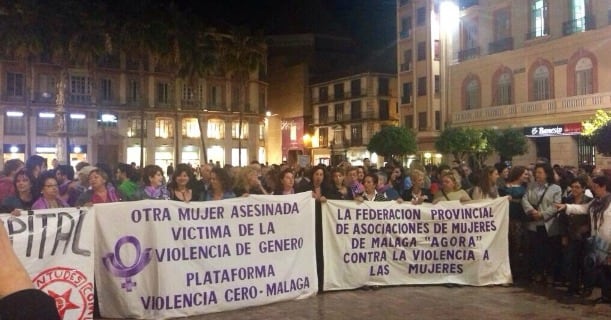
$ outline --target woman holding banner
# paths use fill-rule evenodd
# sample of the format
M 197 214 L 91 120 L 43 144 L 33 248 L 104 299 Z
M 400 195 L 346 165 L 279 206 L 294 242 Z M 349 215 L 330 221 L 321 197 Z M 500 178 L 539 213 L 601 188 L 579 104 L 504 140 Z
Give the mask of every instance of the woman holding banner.
M 19 215 L 20 210 L 30 210 L 37 199 L 38 195 L 33 193 L 33 185 L 34 177 L 24 169 L 22 169 L 15 174 L 14 179 L 15 194 L 8 197 L 2 202 L 2 211 L 13 213 L 15 215 Z
M 234 190 L 235 196 L 247 196 L 250 194 L 263 194 L 267 195 L 268 193 L 263 186 L 261 181 L 258 175 L 257 169 L 251 166 L 247 166 L 240 169 Z
M 96 167 L 90 171 L 88 177 L 89 189 L 80 195 L 76 202 L 76 206 L 90 206 L 97 203 L 104 203 L 117 202 L 121 200 L 119 193 L 110 182 L 108 175 L 105 171 Z
M 450 171 L 442 174 L 441 179 L 442 186 L 441 186 L 440 190 L 435 193 L 433 200 L 433 204 L 443 201 L 459 201 L 463 202 L 471 200 L 470 196 L 461 188 L 461 184 L 455 174 Z
M 156 165 L 148 165 L 143 168 L 142 178 L 145 186 L 136 193 L 135 198 L 139 200 L 145 199 L 166 200 L 170 198 L 169 192 L 166 186 L 163 182 L 163 172 L 162 168 Z
M 231 189 L 232 184 L 231 179 L 228 173 L 223 169 L 218 167 L 214 167 L 211 172 L 210 181 L 210 188 L 206 195 L 206 201 L 215 200 L 220 200 L 224 199 L 235 198 L 235 193 Z
M 405 201 L 409 201 L 413 204 L 421 204 L 424 202 L 432 203 L 433 197 L 429 189 L 424 188 L 425 176 L 424 172 L 417 169 L 412 169 L 410 174 L 412 183 L 412 187 L 406 190 L 401 194 L 401 198 Z
M 280 174 L 279 178 L 280 180 L 279 187 L 275 190 L 273 194 L 276 195 L 294 194 L 295 193 L 294 184 L 295 183 L 293 171 L 290 169 L 284 169 Z
M 497 184 L 497 181 L 499 177 L 499 174 L 496 168 L 492 166 L 489 166 L 482 169 L 479 173 L 479 178 L 476 185 L 473 188 L 471 192 L 471 198 L 474 200 L 491 199 L 496 199 L 499 195 Z
M 328 189 L 326 196 L 327 199 L 344 200 L 351 200 L 353 199 L 351 191 L 348 188 L 344 183 L 344 172 L 342 168 L 336 167 L 331 170 L 332 181 L 331 185 Z
M 65 201 L 60 198 L 59 192 L 59 188 L 58 183 L 54 175 L 49 170 L 41 175 L 42 179 L 41 178 L 42 186 L 41 197 L 36 200 L 32 206 L 34 210 L 38 209 L 61 208 L 68 207 L 68 205 Z
M 170 182 L 168 185 L 168 190 L 170 194 L 170 200 L 186 202 L 187 203 L 191 201 L 201 201 L 203 198 L 195 187 L 196 179 L 192 169 L 187 164 L 181 163 L 176 166 L 173 174 L 170 177 Z

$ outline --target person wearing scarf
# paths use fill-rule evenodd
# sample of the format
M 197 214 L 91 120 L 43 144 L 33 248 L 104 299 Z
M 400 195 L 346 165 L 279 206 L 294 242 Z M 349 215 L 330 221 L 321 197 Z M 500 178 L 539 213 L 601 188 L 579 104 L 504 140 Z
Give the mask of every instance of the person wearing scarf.
M 587 214 L 590 216 L 591 236 L 588 240 L 588 252 L 586 252 L 586 258 L 584 280 L 584 288 L 582 293 L 582 297 L 587 297 L 591 295 L 593 286 L 596 282 L 600 282 L 602 297 L 597 300 L 607 303 L 611 303 L 611 197 L 611 193 L 609 193 L 609 179 L 605 176 L 593 177 L 590 187 L 595 197 L 591 202 L 584 204 L 556 204 L 557 210 L 566 210 L 566 214 Z

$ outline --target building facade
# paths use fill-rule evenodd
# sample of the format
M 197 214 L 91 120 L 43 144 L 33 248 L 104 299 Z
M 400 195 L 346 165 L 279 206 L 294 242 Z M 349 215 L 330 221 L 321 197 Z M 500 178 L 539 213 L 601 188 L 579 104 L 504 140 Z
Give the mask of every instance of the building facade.
M 417 157 L 425 164 L 441 162 L 441 157 L 435 150 L 434 143 L 440 132 L 447 123 L 447 119 L 442 112 L 441 67 L 441 58 L 439 30 L 440 21 L 439 12 L 439 2 L 430 0 L 397 0 L 397 82 L 398 86 L 400 119 L 402 125 L 409 129 L 413 130 L 416 135 L 418 147 Z
M 395 126 L 399 124 L 399 114 L 397 105 L 396 78 L 394 74 L 367 72 L 311 84 L 313 123 L 313 133 L 311 141 L 312 151 L 312 157 L 315 164 L 322 163 L 329 165 L 335 165 L 342 161 L 346 160 L 355 165 L 361 165 L 364 158 L 370 158 L 372 162 L 379 166 L 383 164 L 384 159 L 367 151 L 367 145 L 371 137 L 384 126 Z
M 538 157 L 548 158 L 554 164 L 566 165 L 595 164 L 607 167 L 611 164 L 596 154 L 595 149 L 581 138 L 581 122 L 590 119 L 599 108 L 611 112 L 611 60 L 608 55 L 611 50 L 611 1 L 589 0 L 556 1 L 546 0 L 493 1 L 465 1 L 451 33 L 453 63 L 449 67 L 450 80 L 449 105 L 452 125 L 494 128 L 512 127 L 522 129 L 529 142 L 529 152 L 523 156 L 514 158 L 514 162 L 523 164 L 532 163 Z
M 225 75 L 218 74 L 188 82 L 177 77 L 171 68 L 132 60 L 124 54 L 102 58 L 92 71 L 74 66 L 67 69 L 65 96 L 66 126 L 69 135 L 65 138 L 71 164 L 85 160 L 91 163 L 104 162 L 112 165 L 118 162 L 156 164 L 164 168 L 171 163 L 189 163 L 194 166 L 204 162 L 204 151 L 212 163 L 239 165 L 240 149 L 242 166 L 253 160 L 266 161 L 266 131 L 268 127 L 265 118 L 268 85 L 259 72 L 251 72 L 245 92 L 241 92 L 241 86 Z M 2 150 L 3 159 L 25 158 L 37 153 L 50 160 L 56 157 L 58 137 L 53 134 L 56 129 L 55 115 L 59 78 L 62 71 L 58 64 L 40 59 L 32 63 L 7 60 L 0 61 L 0 115 Z M 243 124 L 240 137 L 240 118 Z
M 423 1 L 399 0 L 397 11 L 399 46 L 398 50 L 402 121 L 408 127 L 415 127 L 423 138 L 433 135 L 445 125 L 503 129 L 508 127 L 522 129 L 529 142 L 529 153 L 513 159 L 516 164 L 529 164 L 539 157 L 549 158 L 553 164 L 570 165 L 592 163 L 609 166 L 581 136 L 581 122 L 590 119 L 598 109 L 611 110 L 611 61 L 607 55 L 611 48 L 609 37 L 611 30 L 611 0 L 572 0 L 568 1 L 530 0 L 505 1 L 501 0 Z M 428 150 L 428 145 L 419 139 L 421 149 Z M 498 157 L 491 157 L 492 161 L 498 161 Z

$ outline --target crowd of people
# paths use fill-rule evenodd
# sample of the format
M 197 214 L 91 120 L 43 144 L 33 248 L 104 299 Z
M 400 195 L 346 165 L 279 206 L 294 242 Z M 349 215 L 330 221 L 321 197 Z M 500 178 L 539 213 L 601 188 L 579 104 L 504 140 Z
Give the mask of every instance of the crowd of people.
M 0 183 L 0 212 L 19 214 L 19 210 L 88 206 L 99 203 L 148 199 L 160 199 L 186 202 L 217 200 L 246 196 L 252 194 L 283 195 L 310 191 L 316 200 L 316 238 L 319 285 L 322 289 L 323 272 L 321 203 L 329 199 L 362 201 L 385 201 L 408 202 L 415 205 L 445 201 L 466 201 L 504 197 L 509 201 L 509 257 L 514 282 L 544 283 L 556 286 L 567 286 L 566 293 L 569 297 L 588 297 L 596 283 L 602 287 L 602 299 L 608 303 L 611 299 L 611 256 L 606 255 L 611 251 L 611 196 L 608 176 L 598 168 L 585 167 L 581 168 L 552 166 L 544 159 L 528 166 L 508 166 L 502 163 L 476 170 L 463 163 L 452 165 L 424 166 L 415 161 L 408 169 L 396 163 L 389 163 L 378 169 L 365 160 L 364 166 L 352 166 L 347 161 L 333 167 L 322 165 L 306 168 L 293 168 L 286 164 L 263 166 L 256 162 L 242 168 L 206 164 L 193 168 L 187 164 L 172 165 L 167 175 L 161 167 L 152 164 L 139 169 L 132 164 L 121 163 L 114 168 L 104 164 L 91 165 L 82 161 L 74 167 L 67 165 L 58 165 L 47 170 L 45 158 L 33 155 L 25 163 L 15 159 L 6 161 Z

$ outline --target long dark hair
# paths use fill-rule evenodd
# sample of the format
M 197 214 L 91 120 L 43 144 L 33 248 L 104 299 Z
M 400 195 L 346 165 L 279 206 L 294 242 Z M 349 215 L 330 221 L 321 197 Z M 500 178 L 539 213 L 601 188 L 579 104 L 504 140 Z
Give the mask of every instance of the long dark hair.
M 193 170 L 189 165 L 182 163 L 178 164 L 176 167 L 173 174 L 172 174 L 170 182 L 168 184 L 168 189 L 172 190 L 172 191 L 176 190 L 177 186 L 176 178 L 184 172 L 186 172 L 189 179 L 187 186 L 188 189 L 193 189 L 195 184 L 195 180 L 196 180 Z

